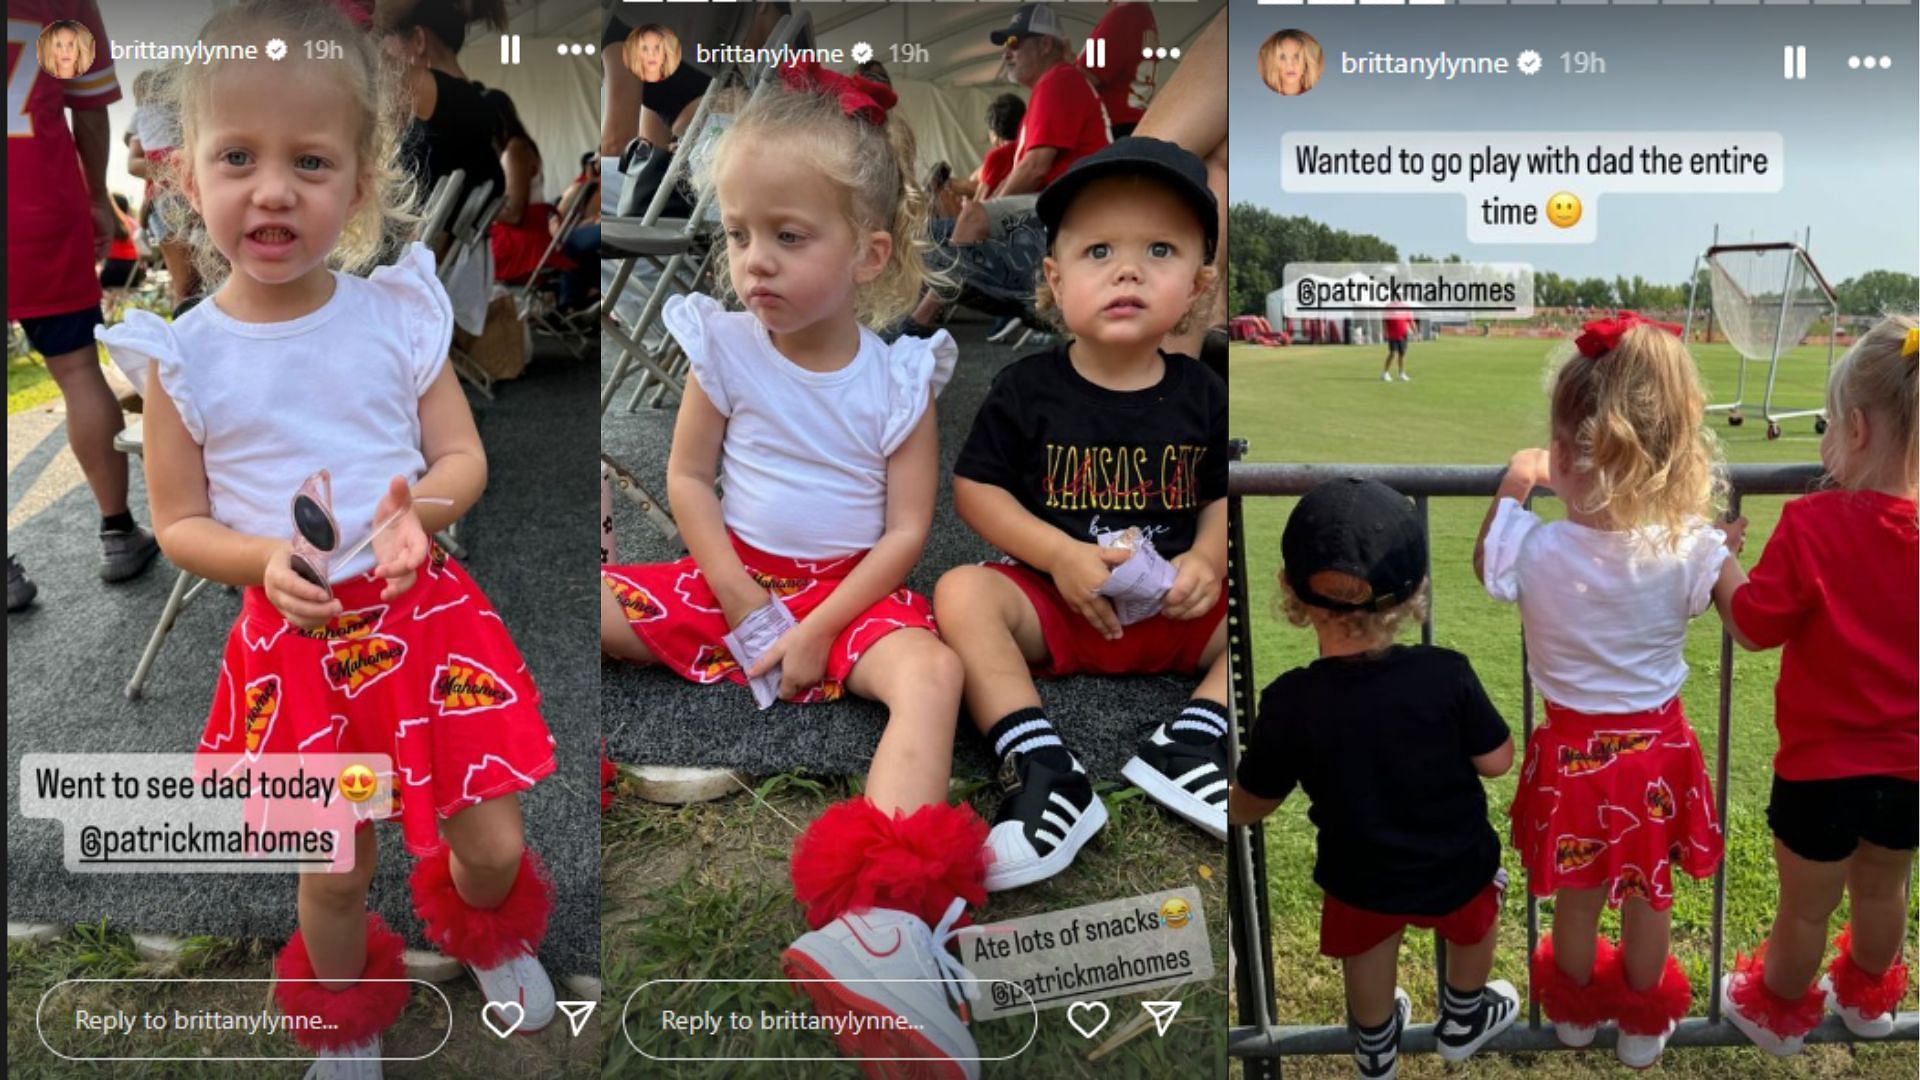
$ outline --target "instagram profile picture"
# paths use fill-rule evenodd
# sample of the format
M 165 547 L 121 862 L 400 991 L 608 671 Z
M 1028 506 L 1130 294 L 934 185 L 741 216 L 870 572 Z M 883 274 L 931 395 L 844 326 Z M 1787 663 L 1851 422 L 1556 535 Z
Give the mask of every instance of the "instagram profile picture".
M 40 33 L 37 44 L 37 54 L 40 65 L 47 73 L 58 79 L 65 80 L 84 74 L 92 66 L 95 53 L 95 43 L 91 32 L 81 23 L 71 20 L 60 20 L 47 25 Z
M 681 47 L 678 37 L 672 30 L 658 24 L 647 24 L 635 28 L 627 37 L 623 46 L 623 58 L 630 71 L 644 83 L 661 82 L 673 75 L 681 61 Z
M 1324 60 L 1321 45 L 1312 34 L 1300 29 L 1285 29 L 1271 36 L 1260 47 L 1258 61 L 1261 78 L 1270 89 L 1284 96 L 1297 96 L 1313 89 L 1323 72 Z

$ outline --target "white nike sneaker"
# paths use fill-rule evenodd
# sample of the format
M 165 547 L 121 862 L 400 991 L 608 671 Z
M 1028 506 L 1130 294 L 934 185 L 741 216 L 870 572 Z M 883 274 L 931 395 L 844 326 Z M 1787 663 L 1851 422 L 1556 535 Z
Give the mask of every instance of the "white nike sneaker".
M 921 1080 L 977 1080 L 979 1052 L 966 1024 L 967 1001 L 978 997 L 978 982 L 947 948 L 966 902 L 956 897 L 937 927 L 930 929 L 917 915 L 888 908 L 847 914 L 795 941 L 782 956 L 787 976 L 812 1000 L 818 1013 L 846 1026 L 834 1039 L 842 1054 L 859 1062 L 869 1076 Z
M 380 1036 L 376 1035 L 368 1041 L 339 1049 L 322 1051 L 305 1074 L 305 1080 L 382 1080 L 383 1074 L 381 1059 L 382 1043 Z
M 1756 1046 L 1774 1057 L 1786 1057 L 1799 1053 L 1804 1047 L 1804 1035 L 1781 1036 L 1744 1013 L 1732 994 L 1734 986 L 1756 976 L 1740 972 L 1723 974 L 1720 991 L 1721 1015 Z
M 1599 1025 L 1582 1025 L 1568 1024 L 1554 1021 L 1552 1028 L 1559 1042 L 1564 1046 L 1574 1049 L 1584 1049 L 1592 1044 L 1599 1029 Z
M 1616 1047 L 1616 1055 L 1622 1064 L 1635 1069 L 1647 1069 L 1659 1061 L 1668 1040 L 1677 1027 L 1677 1023 L 1671 1021 L 1662 1033 L 1655 1035 L 1635 1035 L 1620 1031 Z
M 1401 381 L 1406 382 L 1412 381 L 1410 375 L 1404 372 L 1401 372 L 1399 377 Z
M 1892 1033 L 1894 1026 L 1893 1015 L 1889 1013 L 1874 1017 L 1869 1017 L 1841 1003 L 1836 996 L 1830 976 L 1823 976 L 1818 984 L 1825 997 L 1829 1009 L 1839 1016 L 1850 1032 L 1859 1037 L 1877 1039 L 1886 1037 Z
M 1393 381 L 1391 373 L 1383 371 L 1381 378 L 1381 381 L 1389 382 Z
M 489 1002 L 518 1002 L 524 1011 L 524 1020 L 513 1034 L 532 1035 L 544 1029 L 553 1019 L 556 1009 L 556 996 L 549 978 L 537 958 L 527 953 L 520 953 L 498 965 L 488 968 L 468 967 Z

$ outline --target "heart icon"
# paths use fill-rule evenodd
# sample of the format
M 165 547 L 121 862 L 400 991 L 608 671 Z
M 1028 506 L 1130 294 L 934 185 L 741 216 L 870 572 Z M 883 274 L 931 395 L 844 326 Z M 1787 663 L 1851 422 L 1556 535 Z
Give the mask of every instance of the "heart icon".
M 484 1025 L 497 1036 L 504 1039 L 513 1033 L 525 1022 L 525 1009 L 519 1001 L 510 1001 L 502 1002 L 490 1001 L 482 1008 L 481 1017 Z
M 1110 1010 L 1105 1002 L 1075 1002 L 1068 1008 L 1068 1023 L 1086 1039 L 1091 1039 L 1106 1026 L 1110 1018 Z

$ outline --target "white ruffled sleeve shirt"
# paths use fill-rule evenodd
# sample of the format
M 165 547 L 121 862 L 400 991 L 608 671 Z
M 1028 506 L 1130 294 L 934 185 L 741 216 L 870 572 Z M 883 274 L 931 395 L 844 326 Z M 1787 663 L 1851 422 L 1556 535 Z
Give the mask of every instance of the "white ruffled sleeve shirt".
M 1668 547 L 1658 531 L 1618 532 L 1598 530 L 1567 521 L 1545 522 L 1513 499 L 1500 502 L 1485 542 L 1483 561 L 1484 588 L 1494 599 L 1519 605 L 1528 657 L 1528 673 L 1547 701 L 1588 713 L 1627 713 L 1659 708 L 1679 692 L 1689 672 L 1683 656 L 1688 622 L 1707 608 L 1723 560 L 1729 557 L 1724 532 L 1703 522 Z
M 870 550 L 885 531 L 888 458 L 904 443 L 953 374 L 958 347 L 944 330 L 926 339 L 904 337 L 891 345 L 863 327 L 857 356 L 838 371 L 816 372 L 797 366 L 775 348 L 765 328 L 749 313 L 728 311 L 711 297 L 696 294 L 669 299 L 664 309 L 664 323 L 687 354 L 700 387 L 727 421 L 721 459 L 722 512 L 727 527 L 751 547 L 771 554 L 806 560 L 837 558 Z
M 425 472 L 418 402 L 447 361 L 454 314 L 436 275 L 432 253 L 416 242 L 395 266 L 378 268 L 367 278 L 335 272 L 335 293 L 320 309 L 290 322 L 241 323 L 207 300 L 173 322 L 130 308 L 124 323 L 95 331 L 116 363 L 144 391 L 146 377 L 156 369 L 191 438 L 201 446 L 213 519 L 241 533 L 278 538 L 292 537 L 290 501 L 305 478 L 322 467 L 331 470 L 334 514 L 342 529 L 342 547 L 356 543 L 370 530 L 376 508 L 394 475 L 415 483 Z M 370 546 L 348 563 L 330 568 L 335 582 L 370 571 L 377 561 Z

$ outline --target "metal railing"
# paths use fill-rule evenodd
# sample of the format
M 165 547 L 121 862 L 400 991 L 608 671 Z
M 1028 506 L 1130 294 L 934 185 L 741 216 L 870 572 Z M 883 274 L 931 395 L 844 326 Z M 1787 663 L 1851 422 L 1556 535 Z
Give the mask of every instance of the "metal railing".
M 1299 496 L 1326 480 L 1355 476 L 1381 481 L 1413 499 L 1424 532 L 1430 533 L 1429 499 L 1451 497 L 1492 497 L 1504 473 L 1503 467 L 1441 466 L 1248 464 L 1238 461 L 1245 444 L 1233 444 L 1229 484 L 1229 644 L 1232 660 L 1231 710 L 1236 738 L 1229 748 L 1237 771 L 1243 718 L 1255 715 L 1247 557 L 1242 507 L 1244 497 Z M 1345 1053 L 1351 1046 L 1345 1027 L 1281 1025 L 1275 1017 L 1273 954 L 1262 826 L 1230 829 L 1229 909 L 1239 1018 L 1229 1034 L 1229 1053 L 1243 1060 L 1248 1077 L 1278 1076 L 1280 1055 Z M 1707 1015 L 1683 1020 L 1669 1041 L 1669 1046 L 1749 1046 L 1746 1036 L 1720 1019 L 1718 988 L 1723 970 L 1726 864 L 1724 857 L 1713 881 L 1712 956 Z M 1816 465 L 1740 465 L 1731 467 L 1729 509 L 1737 515 L 1744 495 L 1800 495 L 1817 487 L 1822 472 Z M 1723 628 L 1718 683 L 1715 789 L 1719 822 L 1727 825 L 1730 717 L 1734 646 Z M 1485 1048 L 1508 1052 L 1564 1049 L 1529 997 L 1527 1022 L 1508 1029 Z M 1829 1017 L 1806 1038 L 1810 1043 L 1859 1041 L 1835 1017 Z M 1535 703 L 1522 640 L 1523 747 L 1534 727 Z M 1416 1053 L 1434 1050 L 1433 1025 L 1409 1025 L 1401 1050 Z M 1888 1043 L 1920 1037 L 1920 1013 L 1898 1013 Z M 1539 938 L 1538 903 L 1527 893 L 1527 949 L 1530 957 Z M 1444 982 L 1445 944 L 1435 933 L 1435 987 Z M 1420 630 L 1422 644 L 1433 643 L 1432 605 Z M 1608 1028 L 1594 1044 L 1609 1047 L 1617 1034 Z

